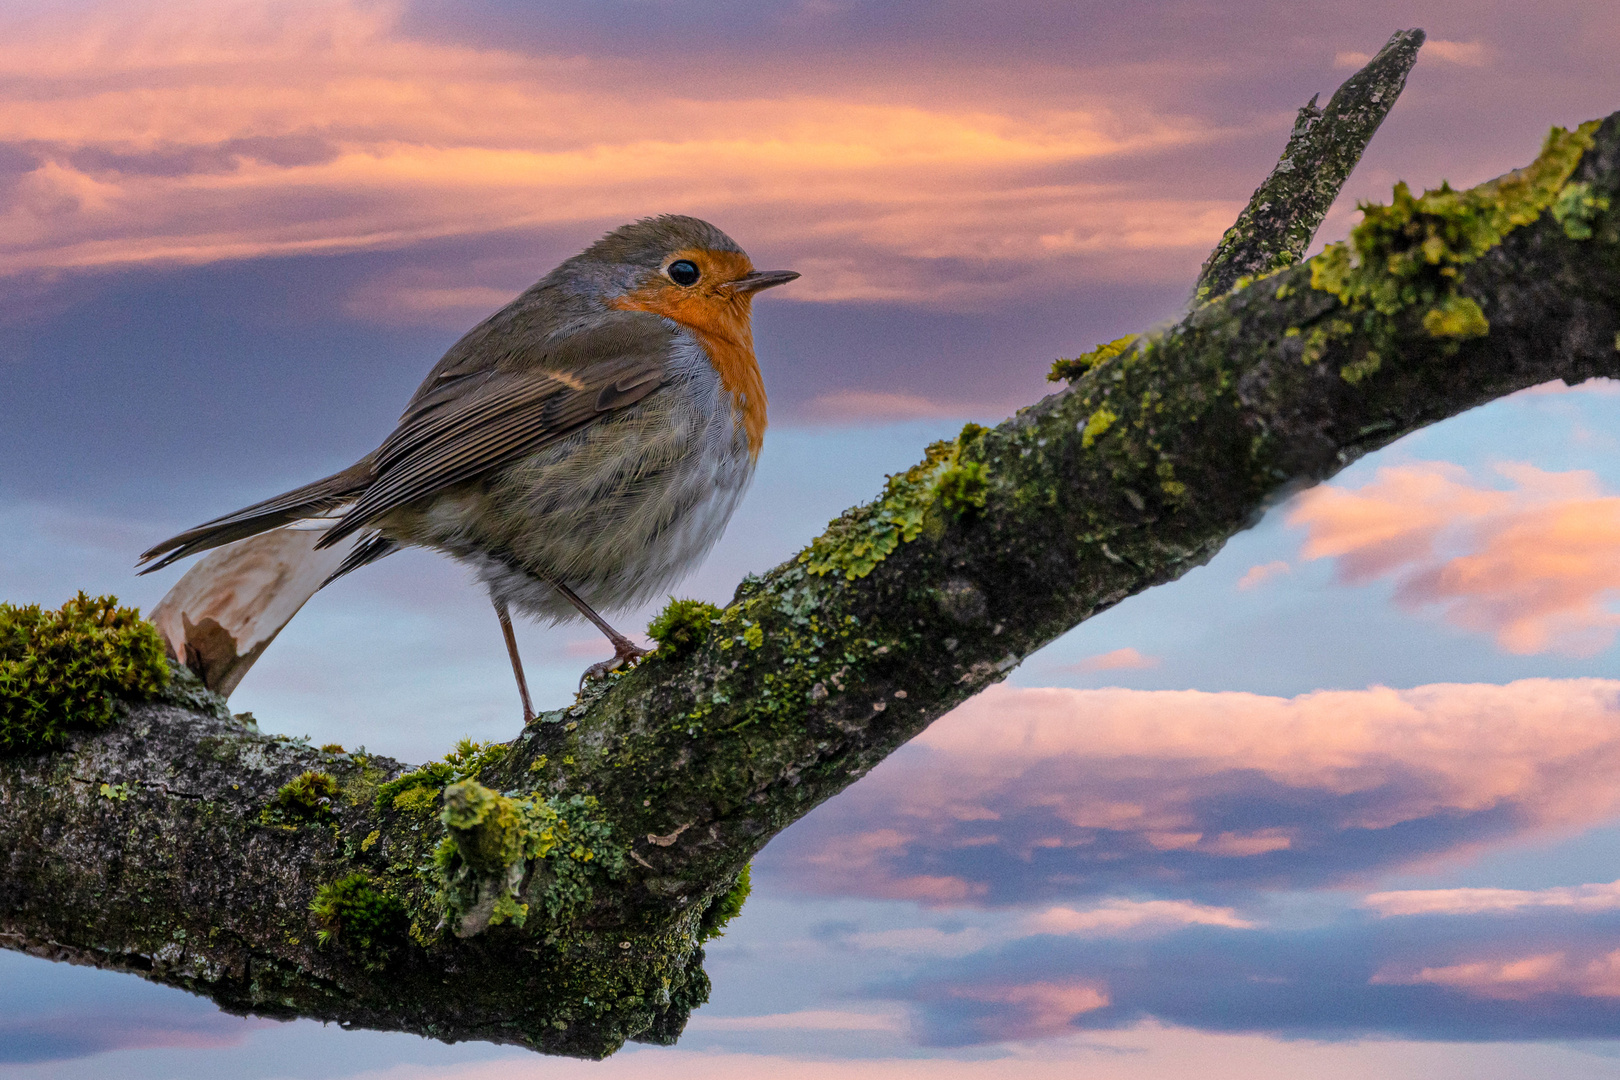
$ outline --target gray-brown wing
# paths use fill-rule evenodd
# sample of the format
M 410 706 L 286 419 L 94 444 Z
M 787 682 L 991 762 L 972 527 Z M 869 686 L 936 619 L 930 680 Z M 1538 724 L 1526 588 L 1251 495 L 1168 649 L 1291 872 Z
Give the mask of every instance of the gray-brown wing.
M 620 327 L 591 341 L 579 341 L 583 334 L 551 353 L 539 351 L 528 370 L 487 373 L 473 385 L 461 384 L 459 393 L 439 400 L 417 400 L 398 428 L 370 458 L 375 479 L 320 544 L 327 547 L 392 510 L 516 460 L 615 411 L 633 405 L 663 385 L 670 376 L 667 363 L 668 329 L 655 324 L 656 333 L 627 336 Z

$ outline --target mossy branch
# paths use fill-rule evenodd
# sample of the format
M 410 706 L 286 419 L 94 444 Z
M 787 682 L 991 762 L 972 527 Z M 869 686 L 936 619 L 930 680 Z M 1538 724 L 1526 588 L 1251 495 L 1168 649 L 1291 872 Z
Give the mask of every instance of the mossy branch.
M 1372 60 L 1337 89 L 1324 109 L 1316 107 L 1316 96 L 1300 110 L 1286 147 L 1277 165 L 1204 264 L 1193 294 L 1197 302 L 1225 293 L 1245 278 L 1256 278 L 1294 264 L 1304 255 L 1321 223 L 1368 144 L 1400 94 L 1426 36 L 1422 29 L 1396 32 Z
M 61 749 L 0 758 L 0 943 L 41 955 L 120 968 L 206 994 L 229 1009 L 525 1045 L 551 1053 L 604 1056 L 629 1039 L 670 1043 L 708 991 L 701 947 L 742 904 L 749 861 L 773 835 L 860 776 L 932 721 L 1089 616 L 1206 561 L 1275 501 L 1412 430 L 1538 382 L 1620 375 L 1620 122 L 1556 133 L 1530 168 L 1469 192 L 1441 191 L 1371 209 L 1349 243 L 1203 305 L 1174 328 L 1134 339 L 1075 373 L 1072 383 L 992 430 L 972 425 L 890 480 L 878 500 L 845 513 L 799 556 L 743 584 L 724 608 L 678 602 L 658 624 L 670 651 L 595 686 L 574 706 L 542 715 L 508 745 L 463 745 L 444 761 L 409 772 L 388 759 L 265 737 L 179 674 L 160 699 L 128 707 L 108 729 L 70 734 Z

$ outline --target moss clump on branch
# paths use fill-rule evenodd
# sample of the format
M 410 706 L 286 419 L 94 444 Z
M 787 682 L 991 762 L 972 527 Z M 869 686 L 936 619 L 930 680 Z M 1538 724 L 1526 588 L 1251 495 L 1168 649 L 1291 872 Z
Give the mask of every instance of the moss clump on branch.
M 462 780 L 473 779 L 504 761 L 512 749 L 507 743 L 480 743 L 464 737 L 443 760 L 426 764 L 393 780 L 378 786 L 374 802 L 378 810 L 394 809 L 421 814 L 435 813 L 440 805 L 440 793 L 447 787 Z
M 505 922 L 523 928 L 535 906 L 543 911 L 547 924 L 555 929 L 591 902 L 597 877 L 622 875 L 626 857 L 612 839 L 612 827 L 600 815 L 597 800 L 591 796 L 514 799 L 466 779 L 444 789 L 442 819 L 447 834 L 434 854 L 439 887 L 435 902 L 458 936 L 466 937 Z
M 118 700 L 147 699 L 161 691 L 170 678 L 164 648 L 155 628 L 141 618 L 138 609 L 118 607 L 115 596 L 90 597 L 82 592 L 53 612 L 34 605 L 0 604 L 0 755 L 32 753 L 61 748 L 72 730 L 102 730 L 114 721 Z
M 1047 377 L 1052 382 L 1072 380 L 1085 374 L 1098 365 L 1121 354 L 1141 338 L 1139 334 L 1131 334 L 1100 345 L 1090 351 L 1074 358 L 1060 358 L 1055 360 Z
M 745 866 L 729 889 L 714 900 L 703 914 L 699 928 L 699 942 L 703 943 L 723 935 L 725 926 L 740 913 L 751 892 L 751 866 Z
M 1408 310 L 1422 311 L 1421 324 L 1429 336 L 1452 341 L 1485 336 L 1490 324 L 1476 300 L 1455 292 L 1461 269 L 1497 246 L 1509 232 L 1537 221 L 1550 208 L 1570 239 L 1590 239 L 1593 220 L 1609 208 L 1606 196 L 1593 196 L 1587 183 L 1566 183 L 1592 142 L 1599 123 L 1593 120 L 1571 131 L 1553 127 L 1538 158 L 1527 167 L 1462 192 L 1445 185 L 1415 198 L 1405 183 L 1396 184 L 1390 205 L 1360 204 L 1365 219 L 1352 230 L 1349 240 L 1331 245 L 1311 263 L 1311 287 L 1336 296 L 1354 321 L 1336 317 L 1307 334 L 1304 358 L 1309 363 L 1336 340 L 1350 337 L 1359 328 L 1369 337 L 1370 347 L 1340 372 L 1352 384 L 1377 371 L 1384 354 L 1393 348 L 1396 333 L 1388 320 Z
M 329 824 L 336 819 L 331 807 L 340 790 L 339 782 L 330 774 L 314 771 L 306 771 L 293 780 L 282 786 L 260 815 L 261 824 L 291 828 L 312 824 Z
M 703 601 L 671 598 L 665 609 L 648 624 L 648 635 L 659 644 L 655 656 L 660 659 L 674 660 L 691 654 L 709 638 L 712 624 L 721 613 L 717 606 Z
M 384 967 L 404 942 L 408 920 L 403 903 L 395 896 L 379 889 L 368 873 L 356 872 L 323 886 L 309 906 L 318 926 L 317 939 L 321 947 L 339 947 L 368 971 Z

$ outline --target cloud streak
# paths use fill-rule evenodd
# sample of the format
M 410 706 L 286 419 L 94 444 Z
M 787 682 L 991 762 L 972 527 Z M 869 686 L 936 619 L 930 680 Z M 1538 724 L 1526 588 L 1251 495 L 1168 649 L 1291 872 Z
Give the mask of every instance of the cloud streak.
M 1570 830 L 1608 820 L 1620 808 L 1620 681 L 1528 679 L 1506 685 L 1439 684 L 1408 690 L 1323 691 L 1288 699 L 1243 693 L 993 688 L 942 719 L 841 797 L 787 832 L 762 855 L 760 868 L 807 892 L 907 899 L 933 905 L 1028 903 L 1032 898 L 1095 895 L 1172 882 L 1192 895 L 1232 888 L 1287 888 L 1343 882 L 1532 834 Z
M 399 247 L 445 237 L 551 227 L 591 232 L 652 211 L 682 211 L 720 218 L 752 245 L 793 249 L 803 277 L 796 299 L 984 302 L 1041 268 L 1080 255 L 1148 256 L 1168 251 L 1177 265 L 1209 245 L 1236 211 L 1226 200 L 1145 191 L 1073 171 L 1088 164 L 1202 145 L 1232 132 L 1093 95 L 1064 109 L 987 88 L 980 97 L 922 105 L 862 84 L 775 95 L 691 79 L 653 88 L 623 81 L 622 66 L 590 57 L 533 54 L 405 36 L 390 5 L 240 2 L 229 4 L 126 4 L 13 22 L 1 51 L 0 103 L 0 273 L 96 269 Z M 464 282 L 402 285 L 397 296 L 370 296 L 417 318 L 445 309 L 448 319 L 510 286 Z
M 1363 901 L 1365 906 L 1384 916 L 1443 915 L 1522 912 L 1529 909 L 1546 908 L 1590 912 L 1620 909 L 1620 880 L 1611 883 L 1529 890 L 1490 888 L 1465 888 L 1391 891 L 1369 894 Z
M 1553 651 L 1588 657 L 1611 645 L 1620 626 L 1620 616 L 1609 607 L 1620 585 L 1620 497 L 1605 494 L 1591 471 L 1548 472 L 1524 463 L 1500 463 L 1495 470 L 1514 486 L 1503 490 L 1474 483 L 1462 468 L 1437 461 L 1380 468 L 1373 481 L 1356 490 L 1324 485 L 1302 494 L 1287 521 L 1308 531 L 1302 554 L 1307 559 L 1334 558 L 1339 581 L 1352 586 L 1392 579 L 1397 603 L 1414 611 L 1437 606 L 1456 627 L 1492 635 L 1502 650 L 1521 655 Z

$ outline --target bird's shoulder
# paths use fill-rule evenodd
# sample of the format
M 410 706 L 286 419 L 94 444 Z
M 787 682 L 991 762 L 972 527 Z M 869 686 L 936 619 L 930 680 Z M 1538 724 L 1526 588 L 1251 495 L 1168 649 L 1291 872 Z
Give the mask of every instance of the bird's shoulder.
M 556 384 L 557 391 L 596 392 L 629 378 L 639 382 L 667 369 L 678 330 L 666 320 L 650 313 L 609 309 L 537 286 L 468 332 L 444 356 L 428 374 L 406 406 L 400 422 L 403 426 L 452 402 L 520 388 L 531 390 L 538 384 Z

